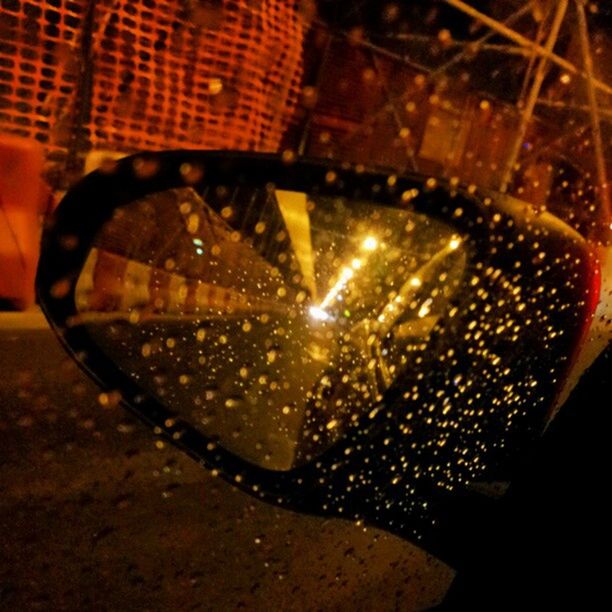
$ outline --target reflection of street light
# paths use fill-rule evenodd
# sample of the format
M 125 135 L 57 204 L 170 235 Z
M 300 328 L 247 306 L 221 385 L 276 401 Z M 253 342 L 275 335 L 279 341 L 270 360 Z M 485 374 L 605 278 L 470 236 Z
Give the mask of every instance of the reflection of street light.
M 457 237 L 453 237 L 449 242 L 449 246 L 451 250 L 455 250 L 459 247 L 461 243 L 461 239 Z
M 422 284 L 422 282 L 420 278 L 416 276 L 415 276 L 411 278 L 409 282 L 410 286 L 417 288 L 421 286 Z
M 418 312 L 418 317 L 421 318 L 425 317 L 430 314 L 431 309 L 431 305 L 433 301 L 431 298 L 428 298 L 421 306 Z
M 311 306 L 309 309 L 309 313 L 311 317 L 317 320 L 323 321 L 327 321 L 333 318 L 324 310 L 320 307 L 316 306 Z
M 333 286 L 325 297 L 320 306 L 323 309 L 333 301 L 349 280 L 353 277 L 354 273 L 352 268 L 348 267 L 344 267 L 341 272 L 340 277 L 334 286 Z
M 322 301 L 319 306 L 310 306 L 309 313 L 311 317 L 317 320 L 326 321 L 334 319 L 330 314 L 326 312 L 325 308 L 331 304 L 335 299 L 339 300 L 343 299 L 340 293 L 345 287 L 348 282 L 354 275 L 356 270 L 360 270 L 364 264 L 364 260 L 360 258 L 353 258 L 350 265 L 343 267 L 341 271 L 338 279 Z M 362 249 L 369 251 L 373 251 L 377 249 L 379 245 L 378 241 L 372 236 L 367 236 L 362 243 Z
M 369 236 L 363 241 L 362 245 L 363 249 L 369 251 L 373 251 L 377 249 L 378 245 L 378 241 L 373 236 Z

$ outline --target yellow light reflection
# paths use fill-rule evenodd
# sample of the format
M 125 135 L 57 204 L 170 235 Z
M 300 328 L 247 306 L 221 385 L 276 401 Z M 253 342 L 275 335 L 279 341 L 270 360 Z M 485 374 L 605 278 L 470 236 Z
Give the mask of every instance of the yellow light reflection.
M 362 246 L 362 248 L 367 251 L 373 251 L 377 249 L 378 247 L 378 241 L 373 236 L 369 236 L 363 241 Z
M 353 269 L 350 267 L 344 267 L 341 272 L 340 276 L 338 280 L 335 284 L 330 290 L 321 303 L 320 308 L 324 309 L 336 298 L 339 293 L 345 286 L 348 281 L 353 277 L 354 273 Z
M 362 268 L 364 264 L 364 260 L 360 258 L 353 258 L 350 265 L 342 268 L 338 279 L 319 305 L 314 305 L 309 308 L 309 313 L 312 318 L 322 321 L 327 321 L 333 318 L 325 309 L 335 300 L 351 278 L 354 276 L 354 272 Z M 372 252 L 378 248 L 379 244 L 377 239 L 372 236 L 367 236 L 362 243 L 362 249 Z

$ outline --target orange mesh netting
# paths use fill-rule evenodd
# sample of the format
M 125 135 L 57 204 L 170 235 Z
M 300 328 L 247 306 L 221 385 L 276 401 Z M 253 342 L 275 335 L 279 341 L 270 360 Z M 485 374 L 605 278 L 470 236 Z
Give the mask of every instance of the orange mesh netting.
M 66 149 L 82 117 L 92 146 L 99 149 L 131 150 L 188 147 L 276 150 L 298 98 L 302 71 L 303 23 L 296 2 L 284 0 L 112 0 L 96 2 L 88 59 L 80 60 L 88 1 L 51 0 L 42 1 L 0 0 L 1 12 L 0 43 L 0 129 L 35 138 L 53 149 Z M 91 80 L 85 114 L 76 114 L 75 98 L 88 90 L 81 85 L 89 73 Z
M 70 113 L 78 70 L 76 49 L 78 42 L 84 3 L 64 0 L 52 0 L 45 2 L 26 2 L 18 0 L 0 0 L 0 129 L 36 139 L 52 149 L 67 147 L 70 136 Z
M 167 148 L 191 146 L 244 149 L 273 150 L 277 148 L 300 87 L 302 38 L 301 23 L 293 2 L 282 0 L 251 1 L 241 0 L 224 2 L 221 7 L 180 12 L 176 0 L 119 0 L 109 9 L 100 8 L 97 21 L 101 24 L 94 40 L 97 77 L 94 82 L 91 136 L 94 145 L 112 144 L 122 148 Z

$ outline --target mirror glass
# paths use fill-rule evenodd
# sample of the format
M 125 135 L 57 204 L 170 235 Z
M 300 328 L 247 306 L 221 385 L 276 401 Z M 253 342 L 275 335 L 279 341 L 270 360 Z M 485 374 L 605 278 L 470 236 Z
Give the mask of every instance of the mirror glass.
M 419 375 L 419 353 L 425 350 L 437 327 L 442 324 L 463 284 L 470 251 L 454 227 L 409 209 L 382 206 L 374 203 L 265 188 L 215 186 L 199 192 L 189 186 L 156 193 L 117 209 L 98 234 L 79 277 L 75 295 L 81 320 L 94 340 L 114 362 L 167 407 L 227 449 L 252 463 L 274 470 L 286 470 L 320 456 L 356 420 L 382 400 L 399 376 L 408 370 Z

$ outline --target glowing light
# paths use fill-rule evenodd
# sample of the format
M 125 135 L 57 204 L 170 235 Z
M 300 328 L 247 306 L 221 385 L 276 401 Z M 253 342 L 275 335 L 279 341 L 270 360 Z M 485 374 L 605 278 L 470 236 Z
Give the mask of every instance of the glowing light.
M 362 245 L 363 249 L 367 250 L 368 251 L 373 251 L 377 249 L 378 247 L 378 242 L 374 237 L 370 236 L 369 236 L 363 241 Z
M 423 318 L 430 314 L 431 309 L 432 299 L 428 298 L 421 306 L 418 312 L 418 318 Z
M 340 294 L 350 279 L 354 277 L 355 271 L 361 269 L 364 264 L 364 260 L 360 258 L 353 258 L 350 265 L 343 267 L 336 282 L 318 306 L 311 306 L 309 309 L 310 316 L 317 320 L 326 321 L 334 318 L 325 309 L 335 300 L 342 302 L 344 297 Z M 378 248 L 378 242 L 373 236 L 367 236 L 362 244 L 362 249 L 369 251 L 373 251 Z
M 203 255 L 204 251 L 202 250 L 204 249 L 198 248 L 197 247 L 196 252 L 199 255 Z
M 327 321 L 332 319 L 331 315 L 324 310 L 320 307 L 316 306 L 311 306 L 309 309 L 309 313 L 312 318 L 323 321 Z
M 194 238 L 192 242 L 193 242 L 194 245 L 199 246 L 203 246 L 203 242 L 202 240 L 198 238 Z
M 460 246 L 461 242 L 460 238 L 454 237 L 450 240 L 449 245 L 449 247 L 453 250 L 455 250 Z
M 422 284 L 422 282 L 420 278 L 415 276 L 416 277 L 412 277 L 409 282 L 411 286 L 417 288 L 421 286 Z
M 349 267 L 344 267 L 337 282 L 330 290 L 321 303 L 320 306 L 321 309 L 325 309 L 334 299 L 338 297 L 339 292 L 343 289 L 347 282 L 353 277 L 354 273 L 353 269 Z

